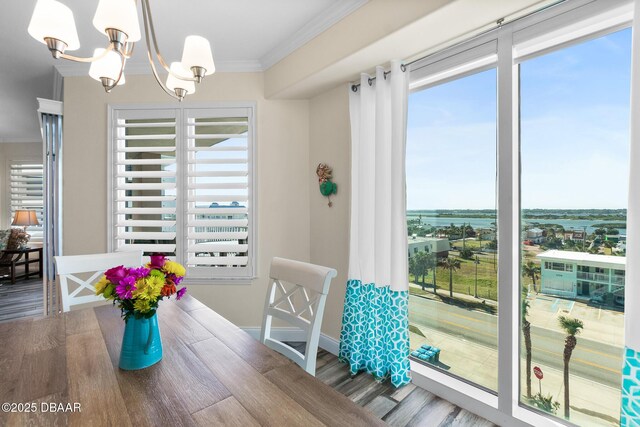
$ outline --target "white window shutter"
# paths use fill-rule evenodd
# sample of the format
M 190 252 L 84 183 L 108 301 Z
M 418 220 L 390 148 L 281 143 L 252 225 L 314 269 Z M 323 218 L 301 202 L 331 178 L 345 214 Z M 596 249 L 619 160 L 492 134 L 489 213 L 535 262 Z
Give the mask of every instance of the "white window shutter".
M 142 250 L 145 256 L 155 253 L 162 253 L 175 260 L 177 252 L 176 234 L 177 226 L 177 151 L 178 111 L 172 110 L 117 110 L 113 117 L 112 140 L 112 186 L 112 251 Z
M 10 204 L 11 222 L 13 220 L 16 210 L 35 210 L 39 225 L 27 227 L 27 232 L 31 235 L 30 242 L 42 243 L 43 239 L 43 166 L 42 162 L 16 161 L 10 163 Z
M 251 110 L 247 108 L 230 108 L 226 109 L 185 109 L 184 117 L 186 136 L 186 221 L 187 235 L 185 253 L 188 276 L 204 278 L 244 278 L 252 276 L 253 231 L 252 220 L 252 151 Z
M 187 268 L 187 279 L 207 283 L 218 281 L 249 280 L 255 277 L 255 251 L 254 154 L 254 106 L 247 105 L 227 108 L 149 108 L 119 107 L 111 109 L 111 115 L 110 244 L 111 251 L 143 250 L 146 256 L 159 251 L 181 263 Z

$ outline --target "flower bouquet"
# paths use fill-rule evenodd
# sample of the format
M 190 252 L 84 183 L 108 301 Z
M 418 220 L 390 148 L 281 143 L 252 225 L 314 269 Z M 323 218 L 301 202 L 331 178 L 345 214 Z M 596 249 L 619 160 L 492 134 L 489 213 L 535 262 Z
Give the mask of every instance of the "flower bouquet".
M 185 276 L 185 268 L 179 263 L 169 260 L 165 256 L 157 254 L 151 256 L 151 260 L 146 266 L 127 268 L 123 266 L 118 266 L 107 270 L 102 278 L 95 285 L 96 295 L 102 295 L 105 299 L 110 300 L 120 308 L 122 317 L 125 321 L 125 328 L 120 357 L 120 368 L 127 370 L 142 369 L 157 363 L 162 357 L 162 346 L 156 313 L 159 301 L 175 295 L 178 300 L 182 298 L 186 292 L 186 287 L 177 288 Z
M 102 295 L 106 300 L 111 300 L 121 309 L 122 317 L 126 321 L 132 316 L 138 319 L 143 318 L 150 318 L 155 315 L 159 301 L 175 294 L 177 300 L 181 299 L 186 292 L 186 286 L 176 290 L 183 279 L 185 274 L 185 268 L 179 263 L 169 260 L 163 255 L 152 255 L 149 263 L 145 267 L 129 268 L 118 266 L 107 270 L 102 278 L 95 285 L 96 295 Z

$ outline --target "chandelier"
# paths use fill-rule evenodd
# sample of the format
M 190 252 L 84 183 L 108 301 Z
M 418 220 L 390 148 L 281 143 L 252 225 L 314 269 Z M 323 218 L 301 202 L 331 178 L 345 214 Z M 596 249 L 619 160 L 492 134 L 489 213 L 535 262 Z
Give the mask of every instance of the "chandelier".
M 95 49 L 93 56 L 86 58 L 69 55 L 65 52 L 78 49 L 80 45 L 72 10 L 65 5 L 55 0 L 38 0 L 27 30 L 31 36 L 42 43 L 46 44 L 53 57 L 90 64 L 89 76 L 101 82 L 106 92 L 110 92 L 114 87 L 125 83 L 124 69 L 127 59 L 131 58 L 135 42 L 141 39 L 137 8 L 135 0 L 100 0 L 92 23 L 96 29 L 107 36 L 109 43 L 107 47 Z M 195 83 L 200 83 L 205 75 L 213 74 L 215 70 L 211 48 L 208 40 L 200 36 L 192 35 L 186 37 L 181 61 L 167 64 L 161 54 L 157 42 L 149 4 L 149 0 L 141 0 L 145 38 L 147 47 L 147 56 L 154 78 L 165 92 L 180 101 L 187 95 L 195 92 Z M 162 82 L 154 61 L 154 54 L 158 62 L 168 73 L 166 83 Z

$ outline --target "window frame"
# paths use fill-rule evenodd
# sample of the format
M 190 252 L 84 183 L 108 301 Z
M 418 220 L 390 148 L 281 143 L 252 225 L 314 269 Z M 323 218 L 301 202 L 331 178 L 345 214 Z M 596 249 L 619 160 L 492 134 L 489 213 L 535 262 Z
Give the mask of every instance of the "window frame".
M 201 109 L 227 111 L 237 109 L 247 110 L 248 126 L 248 189 L 249 197 L 248 222 L 249 234 L 248 265 L 236 274 L 221 276 L 215 276 L 215 267 L 211 267 L 212 276 L 206 277 L 192 277 L 186 276 L 184 283 L 197 285 L 204 284 L 224 285 L 229 284 L 250 285 L 257 276 L 258 237 L 257 176 L 257 162 L 256 149 L 257 145 L 256 114 L 257 107 L 255 102 L 218 102 L 210 103 L 184 102 L 179 105 L 166 103 L 158 104 L 108 104 L 107 149 L 107 249 L 110 253 L 115 248 L 114 211 L 115 204 L 113 188 L 114 168 L 114 129 L 118 111 L 137 110 L 152 112 L 158 110 L 176 110 L 176 116 L 176 259 L 184 265 L 187 256 L 188 230 L 186 223 L 188 213 L 186 193 L 188 185 L 187 138 L 187 127 L 188 111 Z
M 498 263 L 498 291 L 500 298 L 498 308 L 498 394 L 496 395 L 463 380 L 454 377 L 428 365 L 411 360 L 414 384 L 427 388 L 450 401 L 500 425 L 574 426 L 572 422 L 552 417 L 541 411 L 521 403 L 520 360 L 520 210 L 519 64 L 523 61 L 630 27 L 633 17 L 632 0 L 576 0 L 562 3 L 504 25 L 417 61 L 410 66 L 410 94 L 493 67 L 497 67 L 497 233 L 500 243 Z M 494 63 L 487 59 L 487 46 L 494 42 L 498 44 Z M 468 63 L 459 62 L 463 54 Z M 431 74 L 420 69 L 433 68 Z

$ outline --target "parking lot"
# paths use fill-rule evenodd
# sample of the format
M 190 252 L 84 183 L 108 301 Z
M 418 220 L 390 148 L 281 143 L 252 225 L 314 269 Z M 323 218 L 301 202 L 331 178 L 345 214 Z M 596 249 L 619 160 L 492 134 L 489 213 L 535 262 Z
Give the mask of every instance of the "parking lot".
M 591 306 L 587 303 L 540 294 L 530 294 L 528 299 L 530 304 L 529 315 L 529 320 L 532 325 L 563 332 L 559 326 L 557 318 L 562 315 L 580 319 L 584 322 L 584 327 L 578 338 L 588 339 L 620 347 L 624 347 L 624 318 L 622 312 L 599 308 L 595 306 Z

